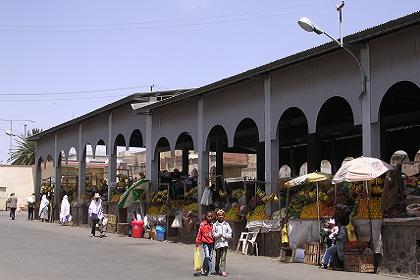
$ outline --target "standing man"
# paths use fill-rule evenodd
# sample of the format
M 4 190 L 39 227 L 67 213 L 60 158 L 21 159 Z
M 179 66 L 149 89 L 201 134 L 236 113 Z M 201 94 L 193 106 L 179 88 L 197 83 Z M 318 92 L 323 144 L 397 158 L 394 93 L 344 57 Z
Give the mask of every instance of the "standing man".
M 15 220 L 15 214 L 17 206 L 17 201 L 18 203 L 17 196 L 16 198 L 15 193 L 11 193 L 10 197 L 8 198 L 7 202 L 10 208 L 10 216 L 12 220 Z
M 35 201 L 36 197 L 35 199 L 35 195 L 34 193 L 27 198 L 28 210 L 28 220 L 33 220 L 33 216 Z
M 89 206 L 88 213 L 89 217 L 91 220 L 92 225 L 91 232 L 91 237 L 94 237 L 95 235 L 96 224 L 98 224 L 100 231 L 100 235 L 101 239 L 104 236 L 103 231 L 102 220 L 104 216 L 103 214 L 102 201 L 101 201 L 99 193 L 95 193 L 95 194 Z

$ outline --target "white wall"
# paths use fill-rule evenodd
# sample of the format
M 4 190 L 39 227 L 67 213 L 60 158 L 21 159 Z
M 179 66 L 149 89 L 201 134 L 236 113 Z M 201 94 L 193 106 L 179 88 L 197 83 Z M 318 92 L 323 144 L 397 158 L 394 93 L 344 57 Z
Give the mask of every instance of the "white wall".
M 11 193 L 15 193 L 18 199 L 18 207 L 25 207 L 27 203 L 26 202 L 27 197 L 34 192 L 34 170 L 32 166 L 20 166 L 4 165 L 0 165 L 0 187 L 6 187 L 6 196 L 9 197 Z M 0 209 L 1 211 L 6 209 Z

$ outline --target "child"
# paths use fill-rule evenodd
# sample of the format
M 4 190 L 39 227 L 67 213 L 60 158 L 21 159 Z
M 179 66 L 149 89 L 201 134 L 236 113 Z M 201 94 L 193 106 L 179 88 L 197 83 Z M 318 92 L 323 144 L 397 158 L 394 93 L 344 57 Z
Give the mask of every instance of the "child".
M 197 234 L 196 241 L 196 246 L 197 248 L 201 243 L 203 246 L 204 255 L 202 275 L 208 276 L 211 274 L 213 249 L 214 246 L 213 229 L 212 221 L 213 217 L 213 212 L 209 211 L 206 216 L 206 217 L 200 225 L 199 230 Z
M 216 260 L 215 269 L 216 273 L 226 278 L 227 274 L 225 271 L 226 269 L 226 258 L 228 247 L 228 240 L 232 238 L 232 230 L 229 224 L 224 220 L 225 213 L 222 209 L 217 212 L 217 220 L 213 226 L 213 235 L 215 240 Z

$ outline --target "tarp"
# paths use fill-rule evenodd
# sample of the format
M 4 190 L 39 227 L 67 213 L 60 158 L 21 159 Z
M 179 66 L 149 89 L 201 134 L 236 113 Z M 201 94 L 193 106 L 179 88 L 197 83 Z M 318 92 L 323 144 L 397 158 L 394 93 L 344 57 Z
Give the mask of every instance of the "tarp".
M 318 222 L 314 220 L 288 220 L 288 229 L 289 243 L 290 247 L 294 249 L 299 248 L 305 248 L 305 244 L 308 242 L 315 242 L 319 241 L 319 237 Z M 375 253 L 382 253 L 383 251 L 381 233 L 382 220 L 372 220 L 372 228 L 373 242 Z M 369 241 L 370 231 L 369 220 L 354 220 L 353 224 L 356 230 L 357 236 L 359 240 Z
M 266 233 L 272 231 L 281 231 L 281 221 L 279 220 L 260 220 L 256 221 L 249 221 L 245 227 L 251 231 L 254 231 L 259 230 L 260 233 Z

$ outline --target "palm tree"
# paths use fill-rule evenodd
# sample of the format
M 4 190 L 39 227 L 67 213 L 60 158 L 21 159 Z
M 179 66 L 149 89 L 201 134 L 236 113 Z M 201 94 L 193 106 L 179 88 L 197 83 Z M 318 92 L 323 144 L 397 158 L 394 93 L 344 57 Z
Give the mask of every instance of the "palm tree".
M 35 164 L 35 143 L 34 141 L 30 141 L 26 138 L 41 132 L 42 130 L 43 129 L 33 128 L 29 132 L 27 137 L 22 136 L 18 136 L 18 139 L 16 140 L 17 146 L 16 150 L 11 154 L 10 160 L 12 165 L 31 165 Z

